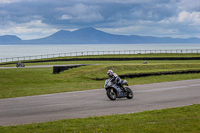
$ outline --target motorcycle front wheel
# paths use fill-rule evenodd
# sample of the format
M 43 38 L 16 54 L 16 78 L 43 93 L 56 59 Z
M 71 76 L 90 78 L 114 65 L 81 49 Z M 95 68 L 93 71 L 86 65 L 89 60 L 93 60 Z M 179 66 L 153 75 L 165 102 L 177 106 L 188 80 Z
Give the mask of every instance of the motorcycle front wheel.
M 110 88 L 112 89 L 107 89 L 107 95 L 110 100 L 116 100 L 117 95 L 115 91 L 113 90 L 115 89 Z
M 129 87 L 126 87 L 127 95 L 127 99 L 132 99 L 134 95 L 132 91 Z

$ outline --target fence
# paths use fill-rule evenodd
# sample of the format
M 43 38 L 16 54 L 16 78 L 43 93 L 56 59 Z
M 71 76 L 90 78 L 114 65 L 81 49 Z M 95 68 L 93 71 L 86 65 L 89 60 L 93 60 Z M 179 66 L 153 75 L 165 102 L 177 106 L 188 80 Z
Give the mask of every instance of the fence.
M 0 63 L 6 62 L 19 61 L 29 60 L 44 59 L 60 57 L 71 57 L 76 56 L 93 55 L 103 55 L 120 54 L 141 54 L 158 53 L 200 53 L 200 49 L 169 49 L 165 50 L 128 50 L 112 51 L 91 51 L 75 52 L 66 53 L 52 54 L 42 55 L 28 56 L 18 57 L 6 58 L 2 58 L 0 59 Z

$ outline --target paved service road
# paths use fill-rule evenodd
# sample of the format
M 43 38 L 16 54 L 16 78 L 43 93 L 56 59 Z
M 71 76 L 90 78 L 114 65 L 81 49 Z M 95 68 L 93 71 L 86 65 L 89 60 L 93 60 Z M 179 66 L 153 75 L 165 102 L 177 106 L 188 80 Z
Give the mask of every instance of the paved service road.
M 52 94 L 36 96 L 23 97 L 4 99 L 0 99 L 0 125 L 13 125 L 30 123 L 51 121 L 61 119 L 76 118 L 80 118 L 84 117 L 104 115 L 119 114 L 138 112 L 148 110 L 161 109 L 171 107 L 176 107 L 200 103 L 200 79 L 196 79 L 194 80 L 190 80 L 171 82 L 157 83 L 151 84 L 130 86 L 133 91 L 135 95 L 133 99 L 129 100 L 125 98 L 114 101 L 109 100 L 107 97 L 104 89 L 91 90 L 87 91 L 72 92 L 64 93 Z
M 47 67 L 60 66 L 68 66 L 79 65 L 83 65 L 81 64 L 69 64 L 71 65 L 68 64 L 66 65 L 38 65 L 32 66 L 18 67 L 4 67 L 0 66 L 0 69 L 17 69 L 30 68 L 34 68 L 43 67 Z

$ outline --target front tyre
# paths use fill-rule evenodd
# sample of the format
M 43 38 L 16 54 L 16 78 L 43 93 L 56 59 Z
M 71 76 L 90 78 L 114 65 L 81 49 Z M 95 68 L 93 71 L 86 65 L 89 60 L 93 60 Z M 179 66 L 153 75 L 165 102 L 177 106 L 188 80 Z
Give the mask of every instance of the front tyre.
M 109 89 L 107 89 L 107 95 L 110 100 L 116 100 L 117 95 L 113 88 Z
M 127 99 L 132 99 L 134 95 L 132 91 L 129 87 L 125 87 L 125 88 L 127 92 Z

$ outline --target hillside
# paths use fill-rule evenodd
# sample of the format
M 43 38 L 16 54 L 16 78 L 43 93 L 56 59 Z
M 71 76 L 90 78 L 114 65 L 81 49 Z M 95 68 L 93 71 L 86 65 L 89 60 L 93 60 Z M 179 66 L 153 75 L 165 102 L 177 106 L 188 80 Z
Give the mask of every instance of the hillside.
M 72 32 L 70 31 L 62 30 L 55 33 L 49 36 L 43 38 L 30 40 L 22 40 L 19 38 L 15 36 L 5 35 L 7 36 L 0 36 L 0 44 L 139 44 L 146 43 L 144 44 L 159 43 L 200 43 L 200 38 L 193 38 L 183 39 L 179 38 L 163 37 L 143 36 L 132 35 L 128 36 L 124 35 L 119 35 L 111 34 L 98 30 L 94 28 L 89 27 L 87 28 L 83 28 Z

